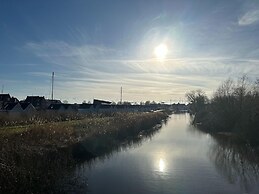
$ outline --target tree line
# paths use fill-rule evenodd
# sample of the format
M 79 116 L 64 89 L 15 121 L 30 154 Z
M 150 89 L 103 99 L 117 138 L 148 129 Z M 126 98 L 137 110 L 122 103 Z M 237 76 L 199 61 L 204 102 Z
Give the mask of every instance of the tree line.
M 251 144 L 259 145 L 259 77 L 254 81 L 252 81 L 245 75 L 240 78 L 236 80 L 228 79 L 221 84 L 214 93 L 210 100 L 205 93 L 201 90 L 192 91 L 185 94 L 190 104 L 189 105 L 190 111 L 193 116 L 193 124 L 197 125 L 200 129 L 216 133 L 221 132 L 225 132 L 229 133 L 234 134 L 243 139 Z

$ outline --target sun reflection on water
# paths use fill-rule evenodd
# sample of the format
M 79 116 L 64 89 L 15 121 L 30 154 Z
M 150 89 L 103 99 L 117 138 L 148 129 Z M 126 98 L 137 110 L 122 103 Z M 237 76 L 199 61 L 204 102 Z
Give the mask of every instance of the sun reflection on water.
M 166 168 L 165 163 L 165 162 L 161 157 L 159 160 L 159 170 L 160 172 L 164 172 L 165 170 L 165 166 Z

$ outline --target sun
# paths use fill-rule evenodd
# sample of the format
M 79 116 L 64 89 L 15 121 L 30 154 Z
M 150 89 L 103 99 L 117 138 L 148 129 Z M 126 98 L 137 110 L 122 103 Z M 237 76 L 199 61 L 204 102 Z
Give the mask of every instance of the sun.
M 165 59 L 168 52 L 168 50 L 167 45 L 163 44 L 158 45 L 156 48 L 155 46 L 154 53 L 155 55 L 158 60 L 163 61 Z

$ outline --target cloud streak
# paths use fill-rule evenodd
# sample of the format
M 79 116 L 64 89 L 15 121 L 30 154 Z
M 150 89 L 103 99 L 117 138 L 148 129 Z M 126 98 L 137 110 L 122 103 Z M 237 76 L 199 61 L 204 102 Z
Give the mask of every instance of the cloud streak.
M 85 99 L 89 100 L 93 97 L 108 99 L 119 100 L 119 87 L 124 86 L 124 92 L 125 100 L 134 100 L 138 101 L 145 100 L 151 100 L 164 101 L 184 99 L 184 93 L 190 90 L 201 88 L 211 94 L 221 81 L 229 77 L 234 77 L 239 76 L 245 73 L 255 76 L 259 75 L 258 65 L 259 61 L 257 60 L 217 57 L 205 58 L 174 58 L 168 59 L 162 63 L 153 58 L 147 59 L 138 59 L 122 57 L 122 52 L 100 46 L 83 45 L 79 46 L 71 45 L 65 42 L 45 42 L 41 43 L 28 43 L 24 46 L 29 52 L 45 61 L 50 65 L 54 65 L 62 68 L 56 74 L 56 96 L 62 99 L 66 99 L 73 101 L 81 102 Z M 44 79 L 49 79 L 51 73 L 39 71 L 32 71 L 26 74 Z
M 257 10 L 251 10 L 247 12 L 240 18 L 239 17 L 238 24 L 241 26 L 246 26 L 251 25 L 257 23 L 258 23 L 259 19 L 259 9 L 255 9 Z

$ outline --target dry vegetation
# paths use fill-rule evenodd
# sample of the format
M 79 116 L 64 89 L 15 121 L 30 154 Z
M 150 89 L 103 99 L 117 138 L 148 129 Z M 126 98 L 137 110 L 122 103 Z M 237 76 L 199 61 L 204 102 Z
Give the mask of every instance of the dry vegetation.
M 115 146 L 124 142 L 129 138 L 134 138 L 143 130 L 150 129 L 167 117 L 166 113 L 158 112 L 155 113 L 123 113 L 112 115 L 101 115 L 93 117 L 87 117 L 80 120 L 76 120 L 53 122 L 16 126 L 2 127 L 0 130 L 0 145 L 1 149 L 0 160 L 0 192 L 23 193 L 29 192 L 36 193 L 45 193 L 53 192 L 54 183 L 74 166 L 77 159 L 87 159 L 104 154 Z
M 254 82 L 250 81 L 247 76 L 243 76 L 236 81 L 229 79 L 222 83 L 218 88 L 211 99 L 208 99 L 204 92 L 199 90 L 190 92 L 186 95 L 191 104 L 190 105 L 190 109 L 194 117 L 193 123 L 199 126 L 200 129 L 213 133 L 228 134 L 232 136 L 236 136 L 237 138 L 245 143 L 258 146 L 259 144 L 259 78 Z

